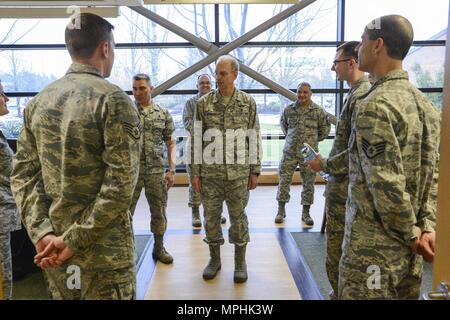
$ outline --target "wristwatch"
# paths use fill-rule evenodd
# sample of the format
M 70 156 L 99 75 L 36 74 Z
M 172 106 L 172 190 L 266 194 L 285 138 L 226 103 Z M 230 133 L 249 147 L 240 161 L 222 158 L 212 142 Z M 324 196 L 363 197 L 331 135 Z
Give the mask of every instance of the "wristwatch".
M 176 169 L 168 169 L 167 168 L 166 173 L 169 172 L 171 172 L 174 176 L 176 173 Z

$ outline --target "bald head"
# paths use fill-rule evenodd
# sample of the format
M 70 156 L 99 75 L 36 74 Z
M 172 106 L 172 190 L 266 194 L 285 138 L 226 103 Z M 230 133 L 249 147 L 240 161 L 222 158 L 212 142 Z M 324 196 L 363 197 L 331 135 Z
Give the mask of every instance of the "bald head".
M 379 38 L 382 38 L 386 46 L 387 53 L 392 59 L 403 60 L 406 56 L 413 42 L 414 34 L 411 23 L 405 18 L 399 15 L 387 15 L 376 19 L 367 25 L 364 31 L 370 40 L 375 40 Z

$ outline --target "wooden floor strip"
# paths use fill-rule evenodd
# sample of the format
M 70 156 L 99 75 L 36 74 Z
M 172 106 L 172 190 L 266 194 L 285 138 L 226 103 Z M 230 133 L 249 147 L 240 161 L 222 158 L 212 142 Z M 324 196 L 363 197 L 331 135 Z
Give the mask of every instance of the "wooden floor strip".
M 273 223 L 278 204 L 275 200 L 277 186 L 265 186 L 252 191 L 247 211 L 251 241 L 248 246 L 247 259 L 249 278 L 245 284 L 233 284 L 234 260 L 234 247 L 227 242 L 229 219 L 223 227 L 226 243 L 221 247 L 222 261 L 222 269 L 214 280 L 203 281 L 202 272 L 209 259 L 208 245 L 202 241 L 205 235 L 203 228 L 192 228 L 190 209 L 187 205 L 188 191 L 186 187 L 171 188 L 167 210 L 168 226 L 165 237 L 166 248 L 174 256 L 174 263 L 169 266 L 153 261 L 150 246 L 142 259 L 138 274 L 137 298 L 151 300 L 275 300 L 323 299 L 313 277 L 290 232 L 315 232 L 319 230 L 323 215 L 323 186 L 316 186 L 315 194 L 316 202 L 311 208 L 311 215 L 315 222 L 314 229 L 304 229 L 301 223 L 300 193 L 295 190 L 298 186 L 294 187 L 295 192 L 291 192 L 291 201 L 287 206 L 287 219 L 282 225 Z M 133 224 L 137 234 L 149 234 L 150 216 L 144 193 L 138 203 Z M 224 204 L 224 215 L 228 217 L 226 208 Z
M 254 234 L 247 250 L 247 261 L 249 277 L 248 281 L 242 285 L 233 283 L 234 259 L 234 247 L 227 243 L 221 247 L 222 267 L 215 279 L 208 281 L 203 280 L 201 273 L 209 260 L 208 247 L 202 240 L 202 236 L 178 234 L 167 237 L 167 249 L 175 258 L 174 264 L 170 265 L 157 264 L 148 290 L 145 299 L 153 300 L 157 299 L 210 300 L 297 300 L 301 298 L 277 240 L 276 235 L 272 234 Z

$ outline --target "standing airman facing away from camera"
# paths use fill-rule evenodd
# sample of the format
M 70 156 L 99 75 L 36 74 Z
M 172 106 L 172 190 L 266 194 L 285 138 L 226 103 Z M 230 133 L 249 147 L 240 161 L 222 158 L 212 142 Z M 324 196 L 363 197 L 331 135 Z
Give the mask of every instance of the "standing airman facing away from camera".
M 136 290 L 135 253 L 131 216 L 128 210 L 138 176 L 140 127 L 138 114 L 132 102 L 123 90 L 105 80 L 110 74 L 113 66 L 115 42 L 112 31 L 114 27 L 108 21 L 94 14 L 83 13 L 72 18 L 65 31 L 66 45 L 73 62 L 65 76 L 49 85 L 31 100 L 25 109 L 24 121 L 18 141 L 11 179 L 12 190 L 23 222 L 37 250 L 35 263 L 44 269 L 49 291 L 53 299 L 134 299 Z

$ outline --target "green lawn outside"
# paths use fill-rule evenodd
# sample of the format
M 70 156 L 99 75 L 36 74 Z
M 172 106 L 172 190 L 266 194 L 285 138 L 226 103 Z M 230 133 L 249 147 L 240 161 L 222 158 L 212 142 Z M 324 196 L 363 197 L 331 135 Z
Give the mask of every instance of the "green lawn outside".
M 281 158 L 285 140 L 263 140 L 263 165 L 269 165 L 273 166 L 278 165 Z M 334 139 L 326 139 L 319 143 L 319 150 L 320 154 L 324 157 L 328 157 L 331 150 Z

